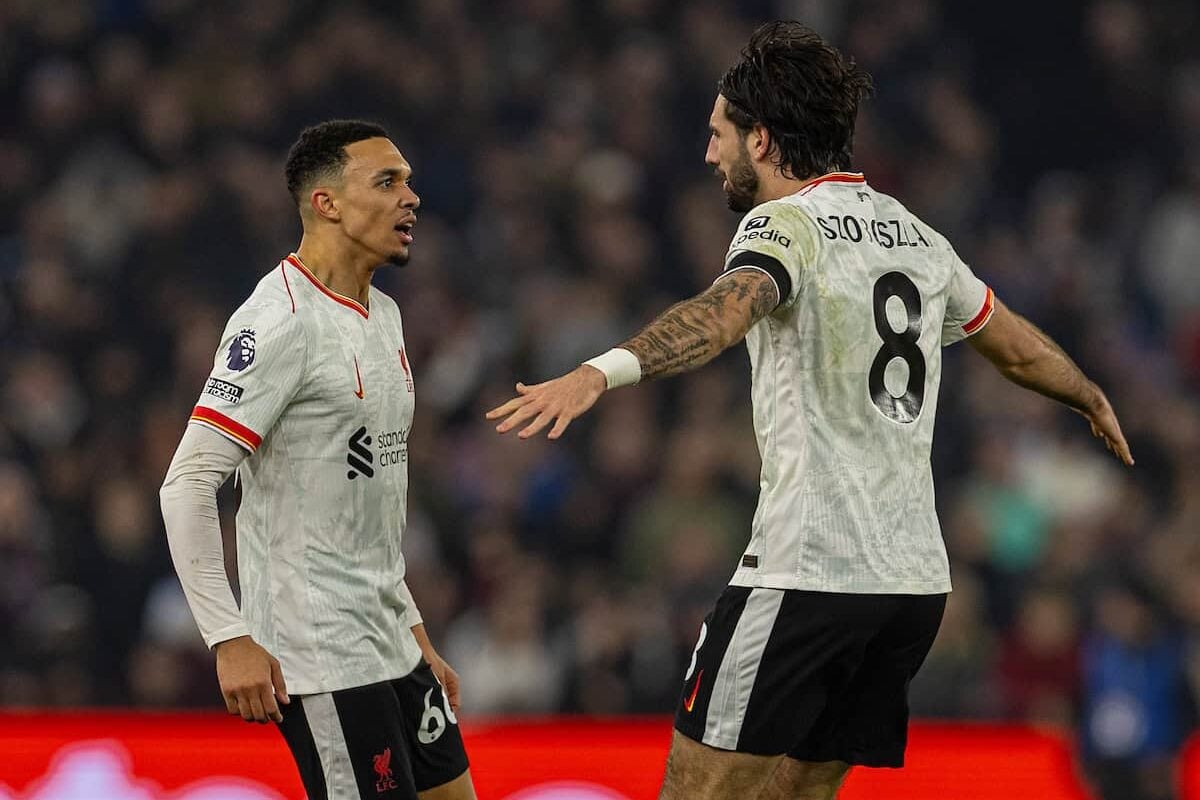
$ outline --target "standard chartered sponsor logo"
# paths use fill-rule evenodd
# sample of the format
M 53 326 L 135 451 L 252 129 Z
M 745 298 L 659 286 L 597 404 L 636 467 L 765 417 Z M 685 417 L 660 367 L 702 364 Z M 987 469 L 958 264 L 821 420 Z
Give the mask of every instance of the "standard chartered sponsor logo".
M 375 438 L 378 450 L 378 465 L 384 467 L 406 462 L 408 454 L 407 449 L 408 430 L 397 430 L 389 432 L 380 432 Z

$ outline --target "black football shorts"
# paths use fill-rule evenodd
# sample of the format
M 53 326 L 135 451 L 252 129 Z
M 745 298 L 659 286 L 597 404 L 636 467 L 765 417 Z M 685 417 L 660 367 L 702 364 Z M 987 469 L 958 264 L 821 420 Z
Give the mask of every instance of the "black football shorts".
M 721 749 L 765 755 L 783 755 L 809 762 L 843 761 L 856 766 L 902 767 L 907 738 L 908 687 L 934 641 L 944 610 L 947 595 L 887 595 L 843 594 L 730 586 L 723 592 L 701 629 L 698 645 L 689 664 L 675 718 L 675 729 L 691 739 Z
M 411 673 L 398 679 L 321 694 L 292 696 L 290 704 L 280 706 L 284 721 L 278 724 L 296 761 L 309 800 L 341 800 L 348 797 L 368 800 L 416 800 L 418 791 L 425 791 L 458 778 L 469 766 L 455 716 L 429 665 L 423 659 Z

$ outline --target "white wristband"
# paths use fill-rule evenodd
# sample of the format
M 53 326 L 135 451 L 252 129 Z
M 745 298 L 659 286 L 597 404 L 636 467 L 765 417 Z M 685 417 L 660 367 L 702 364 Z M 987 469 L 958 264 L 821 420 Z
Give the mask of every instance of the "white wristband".
M 601 371 L 605 376 L 608 389 L 637 384 L 641 378 L 641 366 L 637 357 L 629 350 L 622 348 L 614 348 L 602 354 L 586 361 L 583 363 Z

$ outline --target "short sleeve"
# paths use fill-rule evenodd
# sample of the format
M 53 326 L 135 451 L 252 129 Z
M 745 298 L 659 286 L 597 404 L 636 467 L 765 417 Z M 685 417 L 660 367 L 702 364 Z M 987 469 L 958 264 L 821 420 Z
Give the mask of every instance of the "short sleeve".
M 305 333 L 297 318 L 289 308 L 247 304 L 237 310 L 228 322 L 214 361 L 214 366 L 189 420 L 210 427 L 250 451 L 255 451 L 296 393 L 305 372 L 307 349 Z
M 951 278 L 947 290 L 947 300 L 941 340 L 944 347 L 970 336 L 982 329 L 990 319 L 994 309 L 994 292 L 982 282 L 958 256 L 952 252 L 953 265 Z
M 820 235 L 814 223 L 800 207 L 784 201 L 776 200 L 760 204 L 744 217 L 732 239 L 721 277 L 740 269 L 755 269 L 767 274 L 775 281 L 782 306 L 791 305 L 799 294 L 803 269 L 816 259 L 821 244 Z

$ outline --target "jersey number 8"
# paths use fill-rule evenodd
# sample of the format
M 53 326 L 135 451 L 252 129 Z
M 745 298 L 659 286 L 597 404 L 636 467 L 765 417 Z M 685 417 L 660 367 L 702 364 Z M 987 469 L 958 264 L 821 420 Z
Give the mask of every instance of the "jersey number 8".
M 918 345 L 921 329 L 921 299 L 918 289 L 909 277 L 897 270 L 882 275 L 874 284 L 873 297 L 874 324 L 883 343 L 872 363 L 868 379 L 868 386 L 872 402 L 884 416 L 900 423 L 911 423 L 918 418 L 923 404 L 926 368 L 924 356 Z M 894 358 L 903 359 L 908 368 L 908 379 L 902 395 L 894 397 L 884 384 L 885 370 Z M 908 326 L 902 331 L 895 331 L 889 322 L 886 310 L 887 300 L 896 296 L 902 301 Z

